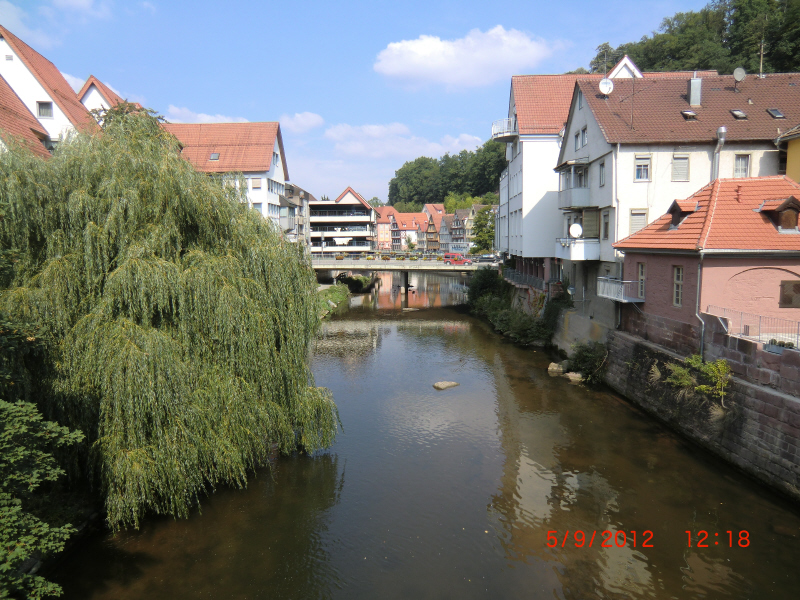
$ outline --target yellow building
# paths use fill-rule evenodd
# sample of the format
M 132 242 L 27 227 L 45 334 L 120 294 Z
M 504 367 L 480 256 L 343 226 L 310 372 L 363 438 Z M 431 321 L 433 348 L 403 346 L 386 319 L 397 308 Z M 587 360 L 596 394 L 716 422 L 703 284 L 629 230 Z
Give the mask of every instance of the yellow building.
M 786 159 L 786 175 L 795 181 L 800 183 L 800 125 L 796 125 L 777 138 L 776 142 L 781 150 L 785 149 L 787 154 Z

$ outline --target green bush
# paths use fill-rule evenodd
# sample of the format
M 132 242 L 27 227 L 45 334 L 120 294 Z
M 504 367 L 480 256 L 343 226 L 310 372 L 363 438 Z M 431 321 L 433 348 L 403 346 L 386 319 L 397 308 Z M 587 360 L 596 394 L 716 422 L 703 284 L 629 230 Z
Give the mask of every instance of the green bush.
M 590 385 L 597 385 L 603 381 L 603 376 L 607 366 L 608 348 L 602 343 L 591 341 L 587 343 L 580 343 L 573 345 L 573 353 L 569 361 L 569 371 L 578 372 L 583 375 L 583 381 Z

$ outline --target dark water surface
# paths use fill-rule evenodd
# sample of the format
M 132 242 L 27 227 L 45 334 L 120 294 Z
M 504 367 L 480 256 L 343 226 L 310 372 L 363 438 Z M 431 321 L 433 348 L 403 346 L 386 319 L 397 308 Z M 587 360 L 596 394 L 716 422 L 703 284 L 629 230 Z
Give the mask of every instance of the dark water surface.
M 547 355 L 507 344 L 485 325 L 450 307 L 407 311 L 403 307 L 445 306 L 460 299 L 463 281 L 433 276 L 411 277 L 417 293 L 392 299 L 394 278 L 388 276 L 374 295 L 355 302 L 360 306 L 326 324 L 315 346 L 312 364 L 317 383 L 333 390 L 344 427 L 332 449 L 318 456 L 279 459 L 272 474 L 260 472 L 245 490 L 221 490 L 203 502 L 202 513 L 182 521 L 151 519 L 140 531 L 90 539 L 52 575 L 63 585 L 67 598 L 161 599 L 218 598 L 457 598 L 797 598 L 800 594 L 800 510 L 664 428 L 612 393 L 591 391 L 547 375 Z M 688 547 L 686 530 L 709 532 L 709 548 Z M 442 379 L 460 382 L 459 387 L 439 392 L 431 386 Z M 622 546 L 601 547 L 604 530 L 613 533 Z M 558 547 L 547 547 L 547 531 L 557 531 Z M 587 532 L 584 547 L 576 547 L 574 531 Z M 738 547 L 739 531 L 748 531 L 749 547 Z

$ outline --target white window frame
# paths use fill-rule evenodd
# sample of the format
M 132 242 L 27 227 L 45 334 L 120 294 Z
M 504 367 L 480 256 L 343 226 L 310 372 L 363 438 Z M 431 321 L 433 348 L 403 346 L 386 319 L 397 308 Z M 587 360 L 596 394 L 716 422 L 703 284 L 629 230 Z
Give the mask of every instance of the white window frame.
M 576 151 L 580 149 L 580 133 L 576 131 L 574 138 L 575 142 L 575 146 L 574 148 Z
M 587 127 L 584 127 L 581 131 L 581 147 L 587 146 L 588 142 L 588 132 Z
M 672 305 L 675 307 L 682 307 L 684 276 L 684 266 L 673 265 L 673 298 Z
M 609 239 L 610 233 L 610 211 L 603 211 L 601 217 L 602 239 L 606 240 Z
M 582 109 L 583 105 L 583 95 L 581 90 L 578 90 L 577 95 L 578 93 L 578 108 L 579 110 Z
M 671 180 L 675 182 L 686 182 L 690 181 L 690 158 L 688 154 L 673 154 L 672 171 L 672 176 Z M 677 161 L 685 161 L 686 167 L 686 173 L 685 178 L 680 179 L 676 177 L 676 171 L 675 167 Z
M 651 181 L 652 173 L 652 157 L 649 155 L 645 156 L 635 156 L 634 167 L 634 182 L 647 182 Z M 639 178 L 639 166 L 647 168 L 647 178 Z
M 750 176 L 751 154 L 739 153 L 741 154 L 735 154 L 734 161 L 733 178 L 745 178 Z M 740 158 L 742 159 L 746 159 L 746 170 L 745 174 L 737 174 L 737 164 Z
M 37 101 L 37 117 L 39 118 L 50 119 L 54 118 L 54 103 L 51 101 L 43 101 L 41 102 Z M 49 109 L 49 115 L 45 114 L 42 114 L 43 107 Z
M 260 177 L 255 177 L 251 179 L 251 188 L 255 190 L 256 189 L 261 189 L 262 185 L 262 181 Z
M 605 162 L 601 162 L 599 165 L 599 187 L 603 187 L 605 184 Z

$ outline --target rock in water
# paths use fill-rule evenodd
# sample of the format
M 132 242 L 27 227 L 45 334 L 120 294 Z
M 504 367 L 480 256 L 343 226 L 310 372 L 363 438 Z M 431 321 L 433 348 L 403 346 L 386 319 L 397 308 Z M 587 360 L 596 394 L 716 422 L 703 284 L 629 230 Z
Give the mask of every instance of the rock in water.
M 581 383 L 583 379 L 583 375 L 581 373 L 573 372 L 569 372 L 564 375 L 569 381 L 569 382 L 574 384 Z
M 433 387 L 438 390 L 444 390 L 461 385 L 457 382 L 445 381 L 441 381 L 434 384 Z
M 555 362 L 551 362 L 548 368 L 548 373 L 552 375 L 558 375 L 563 374 L 564 370 L 561 364 Z

